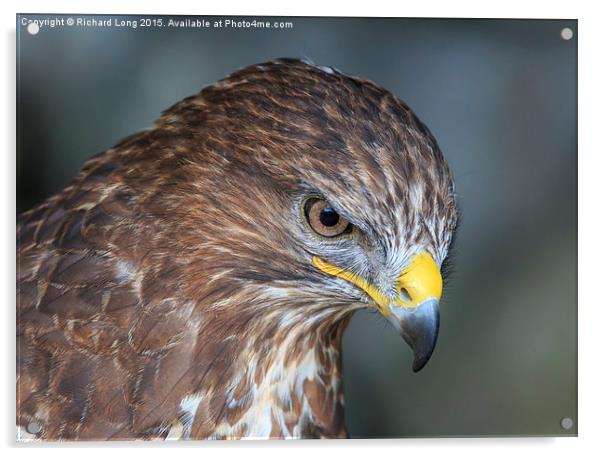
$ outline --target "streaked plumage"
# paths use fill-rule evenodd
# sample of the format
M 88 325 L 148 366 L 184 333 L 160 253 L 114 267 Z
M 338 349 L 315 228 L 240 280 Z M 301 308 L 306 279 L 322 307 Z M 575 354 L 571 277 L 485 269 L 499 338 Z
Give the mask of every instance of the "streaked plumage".
M 40 439 L 64 439 L 299 437 L 345 437 L 340 338 L 355 309 L 376 308 L 392 319 L 401 275 L 422 251 L 439 267 L 446 258 L 457 219 L 450 171 L 432 135 L 405 104 L 373 83 L 303 62 L 285 59 L 245 68 L 167 109 L 152 128 L 127 138 L 112 149 L 91 159 L 70 186 L 19 217 L 17 273 L 18 345 L 17 424 L 25 429 L 31 421 L 41 424 Z M 315 234 L 302 213 L 307 197 L 323 199 L 353 225 L 353 235 L 333 240 Z M 374 286 L 377 296 L 346 279 L 328 265 L 335 265 Z M 402 316 L 400 329 L 412 347 L 427 344 L 405 328 Z M 416 368 L 426 362 L 436 338 L 436 327 L 430 338 Z

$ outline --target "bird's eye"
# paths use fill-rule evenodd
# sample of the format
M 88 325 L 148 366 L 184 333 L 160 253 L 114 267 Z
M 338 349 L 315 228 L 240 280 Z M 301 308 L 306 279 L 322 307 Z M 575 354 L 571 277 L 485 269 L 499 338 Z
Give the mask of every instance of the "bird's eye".
M 337 238 L 351 233 L 353 228 L 351 223 L 337 213 L 335 209 L 330 206 L 328 202 L 323 199 L 316 197 L 310 197 L 304 202 L 303 210 L 305 218 L 311 229 L 321 236 L 327 238 Z

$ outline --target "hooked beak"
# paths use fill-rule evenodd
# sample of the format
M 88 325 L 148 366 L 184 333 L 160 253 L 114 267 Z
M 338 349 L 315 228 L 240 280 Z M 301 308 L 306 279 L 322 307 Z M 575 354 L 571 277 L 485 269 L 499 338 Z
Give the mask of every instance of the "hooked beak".
M 414 354 L 413 371 L 417 372 L 423 368 L 429 360 L 434 350 L 437 341 L 439 326 L 439 317 L 438 300 L 433 298 L 426 301 L 414 308 L 404 307 L 399 306 L 392 308 L 388 319 L 400 332 L 403 338 L 412 349 Z
M 318 257 L 313 257 L 313 263 L 317 268 L 330 275 L 337 276 L 354 284 L 368 294 L 376 304 L 380 311 L 393 325 L 412 349 L 414 353 L 413 371 L 417 372 L 425 366 L 433 353 L 437 340 L 439 325 L 439 312 L 438 305 L 442 292 L 442 278 L 438 267 L 430 254 L 426 253 L 421 253 L 414 256 L 408 267 L 401 273 L 396 285 L 397 294 L 396 299 L 392 299 L 376 287 L 354 273 L 331 264 Z

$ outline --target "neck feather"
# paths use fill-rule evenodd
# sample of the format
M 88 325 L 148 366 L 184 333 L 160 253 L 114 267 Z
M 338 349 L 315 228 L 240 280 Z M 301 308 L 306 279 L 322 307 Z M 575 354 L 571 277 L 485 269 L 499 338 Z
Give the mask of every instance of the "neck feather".
M 351 315 L 348 311 L 325 318 L 308 318 L 306 314 L 303 325 L 293 316 L 280 318 L 279 331 L 273 331 L 273 325 L 265 325 L 256 337 L 247 338 L 240 348 L 232 375 L 198 393 L 182 400 L 182 410 L 186 409 L 189 418 L 184 426 L 185 436 L 195 438 L 230 438 L 253 437 L 288 438 L 315 437 L 345 437 L 343 409 L 341 350 L 342 336 Z M 217 404 L 207 397 L 219 397 L 223 404 Z M 202 426 L 203 422 L 212 422 L 213 426 Z

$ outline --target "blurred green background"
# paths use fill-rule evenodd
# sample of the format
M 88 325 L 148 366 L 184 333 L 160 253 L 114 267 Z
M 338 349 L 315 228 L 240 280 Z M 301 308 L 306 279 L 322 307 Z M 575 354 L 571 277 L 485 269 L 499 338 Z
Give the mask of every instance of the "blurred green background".
M 576 97 L 577 93 L 577 20 L 464 20 L 336 18 L 286 18 L 294 27 L 287 30 L 43 27 L 37 35 L 29 35 L 18 19 L 18 103 L 17 209 L 25 210 L 70 182 L 87 158 L 114 145 L 120 138 L 149 126 L 162 110 L 240 67 L 279 57 L 307 57 L 318 63 L 373 80 L 405 100 L 434 133 L 454 172 L 463 218 L 456 245 L 455 272 L 444 294 L 439 344 L 431 361 L 418 375 L 411 372 L 411 354 L 399 335 L 377 314 L 356 314 L 344 338 L 344 356 L 347 424 L 352 437 L 455 436 L 480 435 L 575 435 L 577 427 L 577 299 L 576 295 L 577 163 Z M 566 431 L 559 425 L 563 417 L 573 418 L 576 426 Z M 570 27 L 575 35 L 569 40 L 561 38 L 561 29 Z M 23 15 L 40 19 L 48 16 Z

